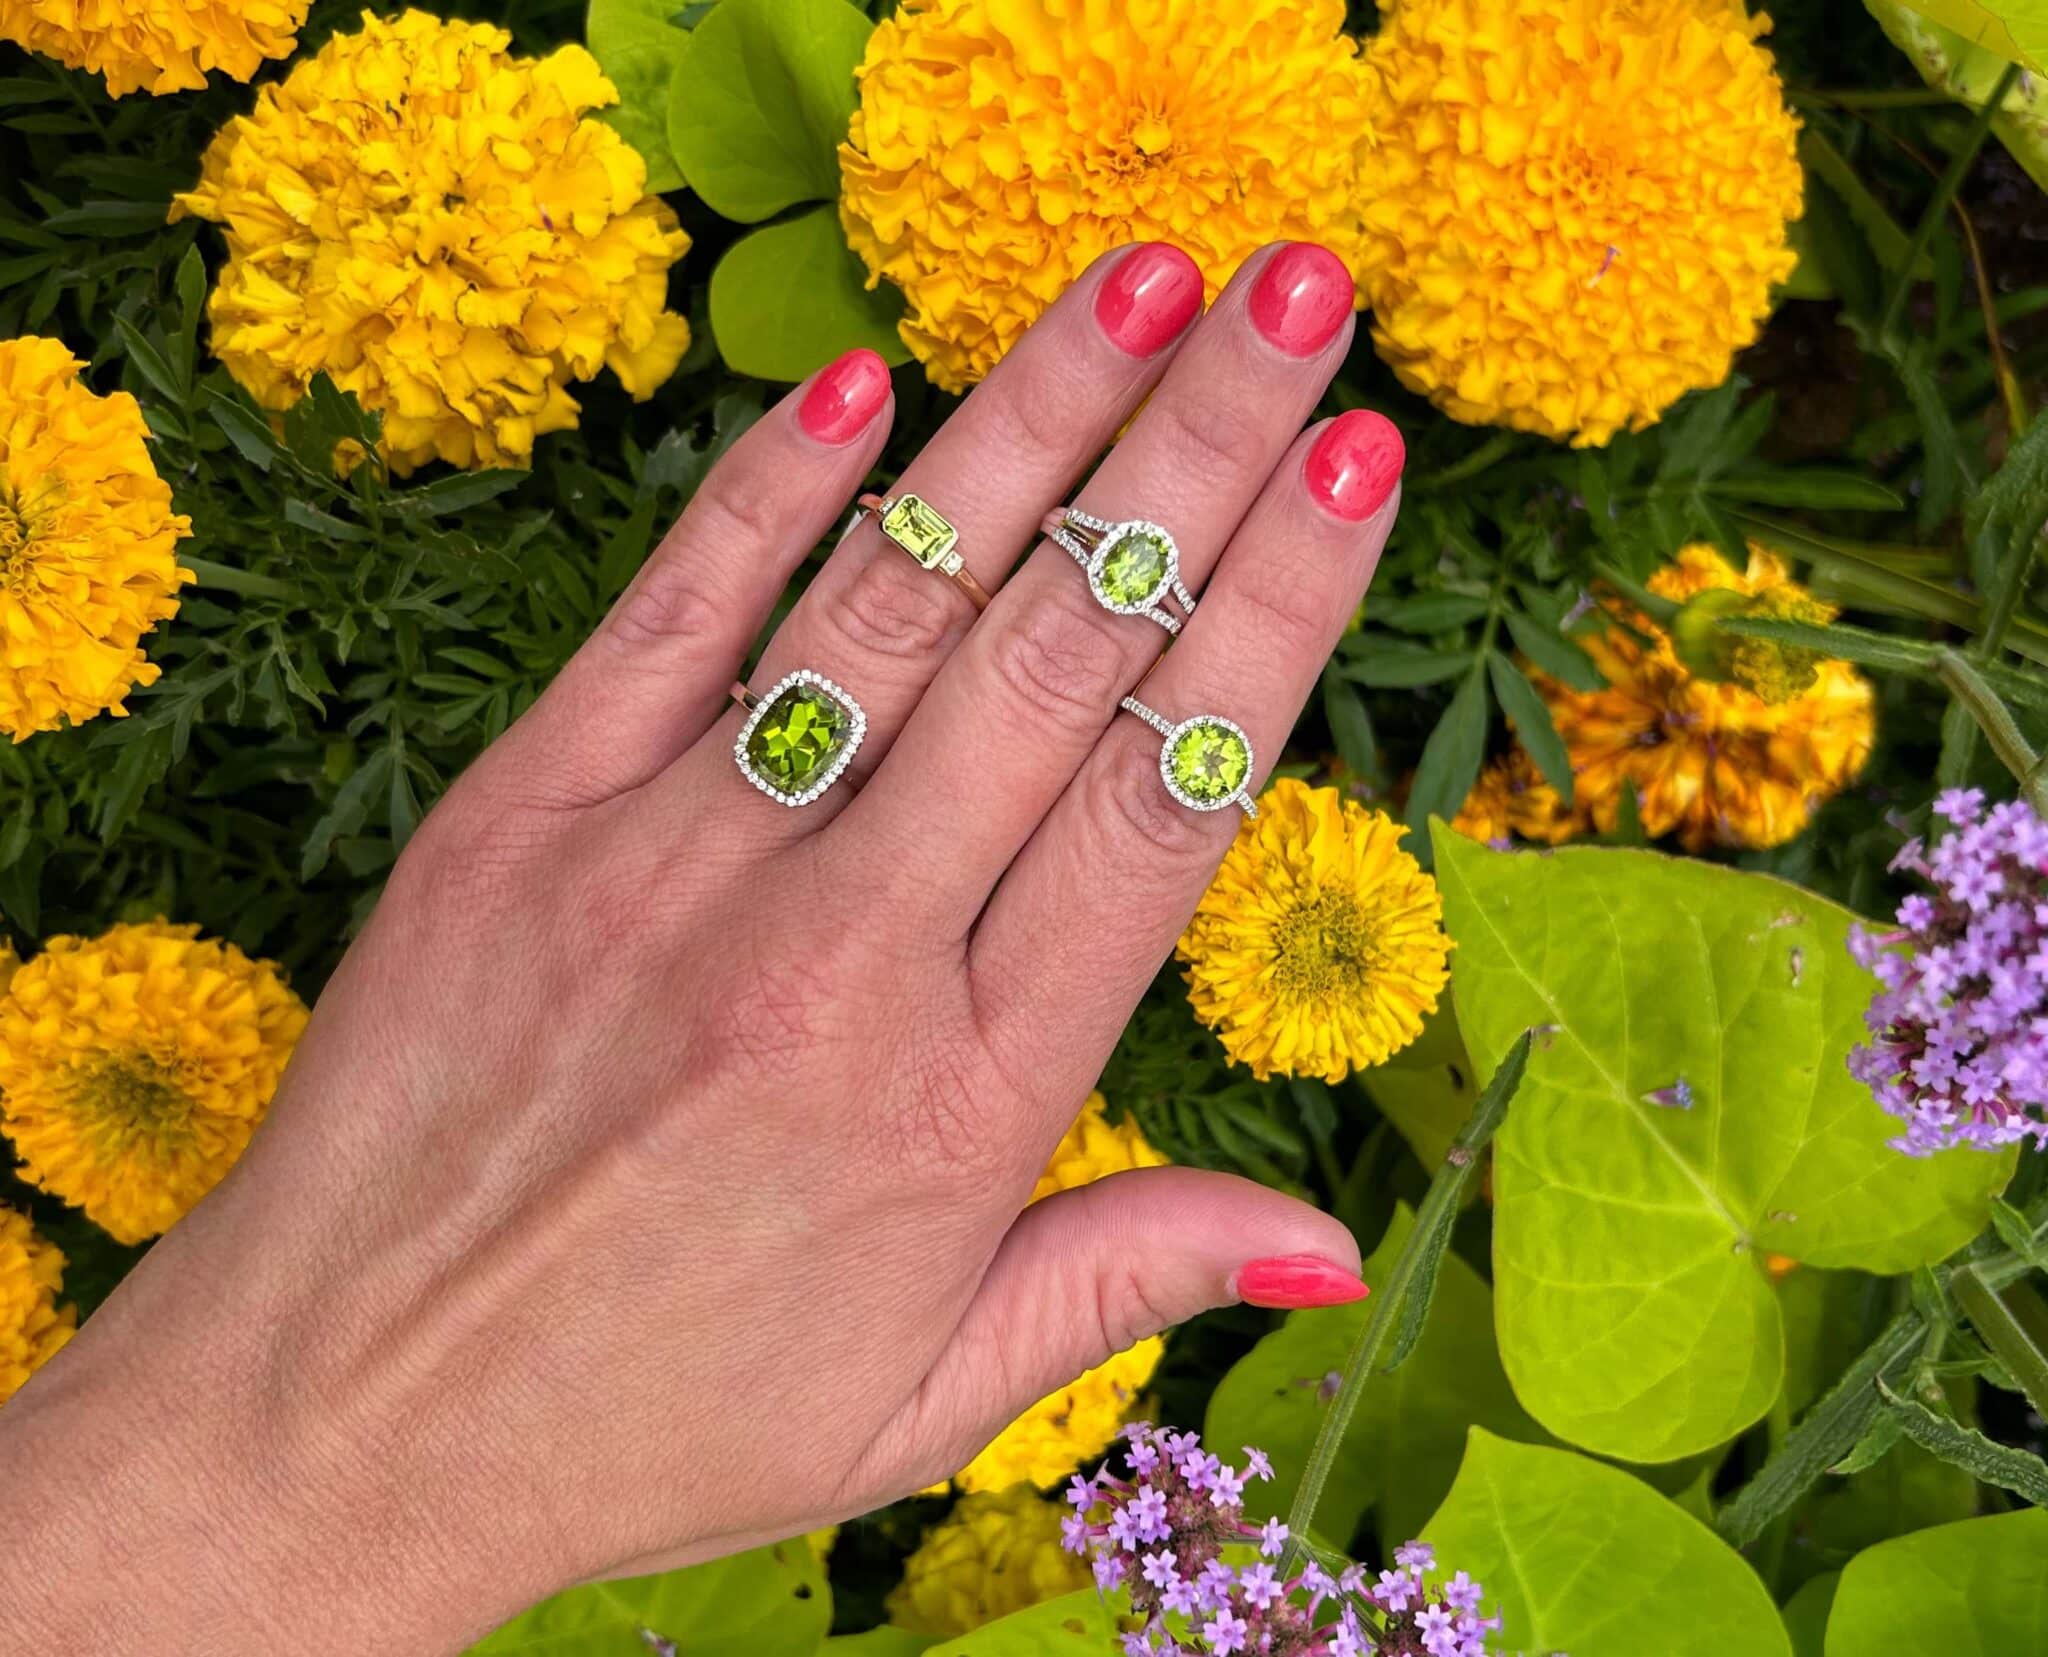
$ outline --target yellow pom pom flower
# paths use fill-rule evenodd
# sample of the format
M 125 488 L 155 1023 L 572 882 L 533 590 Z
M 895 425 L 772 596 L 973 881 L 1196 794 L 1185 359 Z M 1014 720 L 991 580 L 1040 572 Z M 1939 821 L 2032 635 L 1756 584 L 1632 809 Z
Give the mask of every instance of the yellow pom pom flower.
M 410 12 L 335 38 L 220 132 L 205 155 L 200 183 L 172 208 L 225 225 L 229 259 L 209 302 L 213 350 L 265 409 L 288 409 L 321 371 L 384 417 L 383 454 L 401 474 L 436 458 L 467 468 L 529 464 L 537 436 L 577 425 L 580 409 L 567 388 L 609 366 L 634 397 L 647 398 L 673 373 L 690 339 L 686 319 L 666 311 L 669 270 L 690 244 L 669 206 L 647 193 L 643 158 L 589 111 L 617 103 L 617 92 L 582 47 L 564 46 L 542 61 L 513 56 L 507 31 Z
M 885 1603 L 892 1626 L 945 1639 L 962 1635 L 1009 1614 L 1090 1585 L 1089 1567 L 1061 1547 L 1060 1521 L 1064 1510 L 1026 1483 L 1001 1492 L 965 1494 L 947 1518 L 932 1529 L 906 1563 L 904 1578 Z
M 1084 1186 L 1108 1175 L 1133 1169 L 1165 1165 L 1168 1159 L 1150 1145 L 1133 1117 L 1127 1115 L 1115 1125 L 1108 1122 L 1105 1097 L 1098 1091 L 1090 1094 L 1081 1112 L 1052 1155 L 1030 1198 L 1033 1203 L 1056 1193 Z
M 841 155 L 843 227 L 874 282 L 886 276 L 909 301 L 899 332 L 937 385 L 956 392 L 982 377 L 1095 256 L 1134 241 L 1166 241 L 1186 251 L 1202 269 L 1211 299 L 1250 253 L 1276 238 L 1320 242 L 1355 267 L 1360 245 L 1353 137 L 1362 131 L 1366 88 L 1340 0 L 1146 0 L 1123 6 L 1085 6 L 1074 0 L 909 0 L 873 31 L 859 75 L 862 97 Z
M 76 1328 L 75 1308 L 56 1305 L 66 1260 L 60 1250 L 37 1235 L 27 1217 L 8 1207 L 0 1205 L 0 1405 L 8 1399 L 70 1339 Z
M 1517 747 L 1487 765 L 1452 823 L 1457 832 L 1486 843 L 1516 838 L 1551 845 L 1563 843 L 1579 830 L 1577 820 L 1523 749 Z
M 1582 641 L 1609 681 L 1607 689 L 1583 693 L 1539 675 L 1535 677 L 1572 759 L 1580 818 L 1604 832 L 1615 827 L 1626 791 L 1635 790 L 1642 827 L 1651 837 L 1675 834 L 1689 851 L 1715 846 L 1761 848 L 1779 845 L 1804 829 L 1816 807 L 1853 781 L 1869 755 L 1874 737 L 1874 696 L 1859 670 L 1841 660 L 1796 658 L 1775 671 L 1748 656 L 1736 666 L 1775 700 L 1744 683 L 1700 678 L 1680 660 L 1667 636 L 1644 618 L 1615 605 L 1619 624 Z M 1716 588 L 1759 599 L 1774 613 L 1823 613 L 1773 554 L 1752 546 L 1746 571 L 1736 572 L 1708 545 L 1689 546 L 1648 584 L 1656 594 L 1681 603 Z
M 217 69 L 236 81 L 248 81 L 265 60 L 287 57 L 296 45 L 295 31 L 303 24 L 310 0 L 0 0 L 0 37 L 73 67 L 104 75 L 108 92 L 116 98 L 141 89 L 158 95 L 205 88 L 208 72 Z
M 147 446 L 148 430 L 136 400 L 124 392 L 98 397 L 79 378 L 83 364 L 59 341 L 30 337 L 0 342 L 0 728 L 15 741 L 108 712 L 122 717 L 128 692 L 160 677 L 138 640 L 178 612 L 177 591 L 194 576 L 176 565 L 175 545 L 191 533 L 189 520 L 172 512 L 171 489 L 158 477 Z
M 1803 209 L 1795 124 L 1770 56 L 1757 42 L 1769 20 L 1748 15 L 1740 0 L 1397 0 L 1366 53 L 1381 90 L 1359 168 L 1359 198 L 1370 236 L 1361 276 L 1380 352 L 1405 383 L 1463 422 L 1492 423 L 1589 445 L 1650 424 L 1685 391 L 1722 383 L 1796 262 L 1785 228 Z
M 13 1140 L 25 1180 L 80 1208 L 116 1239 L 131 1244 L 163 1232 L 225 1176 L 265 1114 L 308 1015 L 274 964 L 251 959 L 232 944 L 198 938 L 198 927 L 157 923 L 117 925 L 95 940 L 59 936 L 14 974 L 0 1002 L 0 1127 Z
M 1264 1081 L 1276 1073 L 1340 1081 L 1353 1071 L 1374 1066 L 1415 1040 L 1446 982 L 1449 941 L 1441 927 L 1441 899 L 1435 883 L 1399 845 L 1407 829 L 1331 789 L 1282 778 L 1260 798 L 1260 818 L 1245 822 L 1178 946 L 1195 1016 L 1217 1034 L 1229 1056 Z

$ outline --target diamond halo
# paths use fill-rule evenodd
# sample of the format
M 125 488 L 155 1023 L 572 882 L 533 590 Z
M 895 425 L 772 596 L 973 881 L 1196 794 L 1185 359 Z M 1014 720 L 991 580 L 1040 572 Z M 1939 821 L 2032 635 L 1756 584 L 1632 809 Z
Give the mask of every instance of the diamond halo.
M 734 756 L 740 771 L 754 787 L 786 807 L 799 808 L 814 802 L 840 778 L 862 745 L 867 725 L 866 714 L 854 697 L 831 679 L 806 668 L 791 672 L 755 700 L 734 744 Z M 799 793 L 788 794 L 763 777 L 748 759 L 748 747 L 758 726 L 785 693 L 801 685 L 810 687 L 837 702 L 848 714 L 848 728 L 842 745 L 831 758 L 824 771 Z

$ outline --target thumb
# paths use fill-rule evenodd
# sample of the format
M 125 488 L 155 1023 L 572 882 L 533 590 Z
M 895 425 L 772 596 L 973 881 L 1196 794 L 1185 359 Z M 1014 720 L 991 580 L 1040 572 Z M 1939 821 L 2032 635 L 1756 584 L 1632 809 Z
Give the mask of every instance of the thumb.
M 926 1428 L 967 1447 L 950 1465 L 962 1465 L 1017 1414 L 1137 1341 L 1209 1309 L 1234 1302 L 1290 1308 L 1336 1305 L 1365 1297 L 1357 1243 L 1346 1226 L 1326 1212 L 1237 1176 L 1160 1166 L 1120 1173 L 1032 1204 L 1013 1224 L 924 1391 Z

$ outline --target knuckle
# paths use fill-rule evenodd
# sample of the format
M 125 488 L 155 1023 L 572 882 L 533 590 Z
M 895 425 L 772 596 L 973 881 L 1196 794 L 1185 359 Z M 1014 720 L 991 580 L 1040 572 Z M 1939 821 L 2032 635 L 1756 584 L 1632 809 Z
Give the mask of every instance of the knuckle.
M 1254 613 L 1253 629 L 1273 659 L 1295 661 L 1320 660 L 1327 652 L 1323 640 L 1336 630 L 1338 598 L 1330 588 L 1307 578 L 1298 567 L 1290 569 L 1273 560 L 1240 586 L 1233 597 Z
M 914 659 L 930 657 L 947 646 L 962 624 L 961 605 L 949 582 L 934 577 L 892 551 L 875 557 L 849 580 L 813 589 L 822 625 L 859 650 L 882 656 Z
M 1094 1306 L 1102 1352 L 1110 1356 L 1123 1352 L 1140 1339 L 1170 1327 L 1177 1319 L 1156 1298 L 1143 1270 L 1127 1257 L 1103 1260 L 1095 1273 Z
M 764 546 L 780 546 L 787 534 L 787 497 L 774 487 L 747 487 L 739 469 L 725 465 L 714 469 L 692 498 L 684 521 L 693 540 L 726 551 L 751 552 Z
M 1089 772 L 1087 810 L 1109 835 L 1135 838 L 1150 855 L 1124 866 L 1155 871 L 1174 881 L 1191 869 L 1213 863 L 1220 854 L 1215 827 L 1168 795 L 1159 773 L 1156 737 L 1150 745 L 1127 739 L 1112 744 Z
M 1257 423 L 1237 405 L 1227 399 L 1184 395 L 1160 401 L 1152 414 L 1160 423 L 1160 437 L 1171 456 L 1173 469 L 1187 469 L 1197 476 L 1220 474 L 1227 477 L 1243 474 L 1261 453 L 1267 439 Z
M 1077 421 L 1076 409 L 1088 404 L 1077 400 L 1076 390 L 1040 364 L 1035 371 L 1018 373 L 991 387 L 989 441 L 1001 445 L 1001 453 L 1067 454 L 1074 449 L 1086 423 Z
M 682 558 L 660 559 L 648 567 L 614 607 L 606 633 L 611 643 L 631 650 L 662 641 L 701 647 L 722 640 L 729 631 L 733 606 L 709 589 L 699 572 Z
M 1079 736 L 1098 735 L 1114 705 L 1126 672 L 1127 646 L 1114 634 L 1111 617 L 1064 595 L 1018 609 L 992 628 L 987 650 L 993 674 L 1008 696 L 1059 729 Z

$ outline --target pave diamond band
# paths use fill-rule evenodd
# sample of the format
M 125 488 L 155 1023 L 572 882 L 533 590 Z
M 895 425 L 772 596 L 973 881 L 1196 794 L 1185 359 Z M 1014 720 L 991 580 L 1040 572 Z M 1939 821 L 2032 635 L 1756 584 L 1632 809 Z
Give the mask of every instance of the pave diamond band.
M 734 743 L 734 755 L 740 771 L 758 790 L 792 808 L 811 804 L 840 778 L 863 742 L 867 720 L 856 699 L 830 679 L 807 669 L 790 673 L 761 697 L 736 682 L 728 693 L 749 715 Z
M 954 582 L 979 611 L 987 609 L 991 597 L 965 565 L 956 528 L 923 498 L 912 493 L 884 496 L 870 492 L 861 494 L 845 533 L 850 533 L 871 513 L 878 517 L 881 534 L 924 568 L 943 575 Z
M 1133 697 L 1124 697 L 1121 707 L 1142 720 L 1162 737 L 1159 766 L 1162 782 L 1174 799 L 1196 811 L 1213 811 L 1236 804 L 1249 820 L 1258 818 L 1258 806 L 1247 790 L 1253 772 L 1254 756 L 1248 736 L 1235 722 L 1215 715 L 1202 714 L 1174 723 Z
M 1197 602 L 1181 579 L 1178 547 L 1169 530 L 1143 520 L 1108 521 L 1064 506 L 1046 514 L 1041 530 L 1072 556 L 1085 573 L 1098 604 L 1116 614 L 1144 616 L 1172 635 L 1178 633 Z M 1165 603 L 1169 596 L 1179 607 L 1178 614 Z

